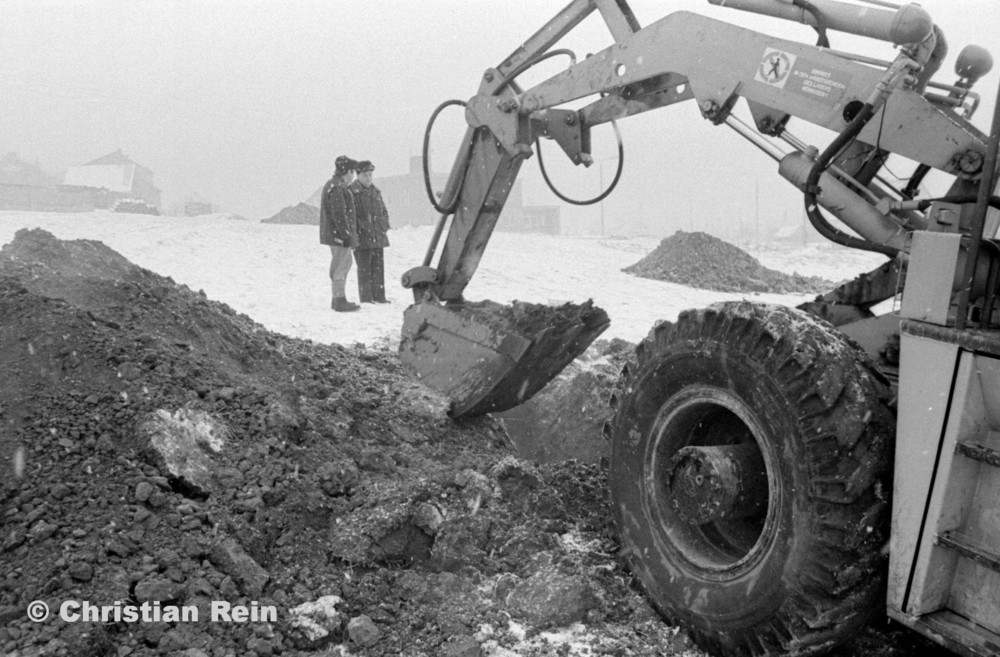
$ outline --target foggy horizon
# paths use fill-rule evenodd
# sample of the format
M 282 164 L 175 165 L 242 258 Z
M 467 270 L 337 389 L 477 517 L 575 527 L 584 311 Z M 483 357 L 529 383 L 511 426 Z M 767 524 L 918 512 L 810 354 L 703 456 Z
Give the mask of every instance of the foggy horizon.
M 10 153 L 55 175 L 117 150 L 153 171 L 166 211 L 194 198 L 256 221 L 307 199 L 332 173 L 334 159 L 341 154 L 376 162 L 376 179 L 409 171 L 409 158 L 420 154 L 426 121 L 438 103 L 451 98 L 469 99 L 476 91 L 482 71 L 499 63 L 565 5 L 564 0 L 466 3 L 450 0 L 424 2 L 218 1 L 20 0 L 5 3 L 5 21 L 0 25 L 2 154 Z M 694 103 L 684 103 L 620 122 L 626 154 L 622 185 L 602 204 L 580 209 L 561 202 L 544 187 L 533 156 L 522 168 L 525 204 L 560 206 L 565 232 L 656 233 L 709 226 L 743 236 L 765 225 L 801 221 L 801 195 L 777 175 L 777 166 L 724 127 L 716 128 L 700 117 Z M 949 54 L 935 80 L 952 84 L 954 56 L 969 42 L 992 48 L 1000 21 L 1000 5 L 984 0 L 953 2 L 930 0 L 922 3 L 948 37 Z M 680 8 L 792 40 L 815 43 L 815 33 L 806 26 L 712 6 L 706 1 L 643 0 L 630 3 L 641 25 L 647 25 Z M 615 172 L 615 145 L 608 126 L 599 126 L 594 132 L 594 164 L 588 172 L 557 163 L 559 147 L 545 141 L 546 161 L 562 191 L 576 198 L 594 197 Z M 446 174 L 464 125 L 460 111 L 452 108 L 443 114 L 433 134 L 431 159 L 435 171 Z M 581 56 L 612 44 L 611 37 L 596 13 L 563 41 Z M 831 46 L 889 60 L 894 52 L 890 45 L 831 32 Z M 995 69 L 974 87 L 983 99 L 973 123 L 987 131 L 999 77 Z M 558 57 L 526 77 L 533 84 L 559 71 L 567 62 Z M 896 173 L 904 178 L 910 172 L 905 162 Z

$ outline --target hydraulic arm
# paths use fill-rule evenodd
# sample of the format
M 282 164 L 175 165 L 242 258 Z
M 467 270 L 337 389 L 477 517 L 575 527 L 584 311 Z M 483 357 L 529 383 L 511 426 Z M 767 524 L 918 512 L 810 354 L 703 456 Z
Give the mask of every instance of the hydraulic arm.
M 505 409 L 525 401 L 590 344 L 610 320 L 590 304 L 558 307 L 465 302 L 463 292 L 474 274 L 522 163 L 536 151 L 539 138 L 553 139 L 574 164 L 591 165 L 590 131 L 594 126 L 690 100 L 711 124 L 728 126 L 774 160 L 777 173 L 801 190 L 805 215 L 820 234 L 840 245 L 886 254 L 883 265 L 796 309 L 744 300 L 718 303 L 656 324 L 634 352 L 611 397 L 607 424 L 609 505 L 617 528 L 621 556 L 656 609 L 712 654 L 770 656 L 821 655 L 854 638 L 876 609 L 967 657 L 996 656 L 1000 638 L 1000 523 L 995 507 L 1000 484 L 1000 342 L 997 153 L 1000 148 L 1000 96 L 989 138 L 968 122 L 978 103 L 970 88 L 993 64 L 984 49 L 966 46 L 957 59 L 958 82 L 947 86 L 931 80 L 948 52 L 944 36 L 919 5 L 894 6 L 884 0 L 708 0 L 716 4 L 812 25 L 819 35 L 816 46 L 789 41 L 688 12 L 676 12 L 641 28 L 624 0 L 575 0 L 498 66 L 484 72 L 477 94 L 464 104 L 468 128 L 442 196 L 431 201 L 443 214 L 424 263 L 403 276 L 416 301 L 406 310 L 399 355 L 425 382 L 449 395 L 455 417 Z M 592 12 L 599 12 L 614 42 L 546 80 L 523 89 L 517 76 L 556 53 L 559 40 Z M 828 31 L 848 32 L 898 46 L 891 61 L 831 49 Z M 914 162 L 909 184 L 901 190 L 879 175 L 891 154 Z M 932 170 L 952 176 L 951 188 L 942 198 L 919 198 L 920 180 Z M 813 146 L 790 131 L 793 118 L 833 131 L 829 143 Z M 876 317 L 872 306 L 903 289 L 899 309 Z M 742 97 L 749 107 L 749 123 L 733 112 Z
M 478 94 L 467 103 L 468 132 L 443 198 L 457 198 L 454 216 L 435 272 L 412 270 L 406 281 L 420 293 L 430 289 L 439 300 L 457 300 L 473 275 L 522 162 L 532 155 L 532 145 L 539 134 L 554 138 L 574 162 L 589 164 L 590 127 L 686 100 L 694 100 L 704 117 L 717 124 L 726 122 L 737 100 L 743 96 L 762 116 L 765 129 L 777 124 L 772 115 L 793 116 L 842 134 L 860 114 L 856 139 L 939 170 L 968 178 L 980 174 L 986 137 L 952 111 L 926 99 L 918 85 L 919 75 L 933 51 L 936 38 L 930 18 L 913 4 L 894 12 L 870 9 L 859 16 L 856 6 L 833 2 L 817 3 L 830 29 L 841 29 L 906 45 L 885 70 L 855 61 L 822 48 L 780 39 L 688 12 L 676 12 L 641 30 L 624 2 L 574 1 L 496 68 L 485 71 Z M 518 92 L 514 79 L 593 10 L 600 10 L 616 43 L 534 87 Z M 880 211 L 850 187 L 861 203 L 840 218 L 869 242 L 898 252 L 908 221 Z M 806 186 L 814 154 L 799 151 L 783 167 L 783 174 L 799 186 Z M 717 0 L 713 3 L 748 9 L 769 9 L 785 18 L 796 18 L 802 10 L 775 0 L 733 3 Z M 593 95 L 600 98 L 578 111 L 556 109 L 560 105 Z M 840 207 L 844 198 L 839 196 L 832 203 Z
M 824 0 L 792 4 L 778 0 L 714 0 L 710 2 L 811 24 L 819 29 L 844 31 L 900 45 L 894 60 L 884 62 L 779 38 L 682 10 L 641 28 L 624 0 L 574 0 L 498 66 L 484 71 L 477 94 L 464 104 L 468 128 L 438 207 L 444 211 L 424 264 L 405 273 L 402 284 L 413 289 L 416 307 L 404 326 L 401 351 L 412 366 L 430 377 L 440 369 L 437 352 L 454 350 L 453 341 L 431 337 L 444 303 L 458 314 L 465 288 L 476 271 L 522 163 L 533 154 L 533 144 L 542 137 L 554 140 L 575 164 L 591 165 L 590 128 L 691 99 L 710 123 L 729 125 L 777 161 L 780 174 L 802 190 L 807 214 L 819 233 L 844 245 L 881 252 L 891 257 L 905 252 L 909 230 L 928 228 L 933 210 L 916 211 L 873 179 L 888 153 L 955 176 L 957 185 L 970 185 L 982 175 L 987 138 L 958 111 L 969 89 L 951 88 L 960 101 L 947 104 L 927 93 L 930 75 L 939 65 L 947 46 L 925 11 L 915 4 L 892 10 Z M 521 89 L 516 78 L 548 54 L 562 37 L 594 11 L 600 12 L 614 43 L 531 88 Z M 801 142 L 786 130 L 791 116 L 831 130 L 838 136 L 822 150 Z M 747 100 L 755 124 L 752 128 L 732 114 L 740 97 Z M 977 286 L 983 288 L 988 268 L 985 263 L 975 266 Z M 832 227 L 820 207 L 839 219 L 851 233 Z M 594 98 L 580 109 L 561 109 L 566 103 Z M 990 64 L 974 61 L 969 67 L 978 77 Z M 443 245 L 437 244 L 450 214 L 451 218 Z M 498 385 L 495 375 L 476 388 Z M 589 342 L 576 341 L 573 348 L 585 349 Z M 429 349 L 419 349 L 421 341 L 434 343 Z M 783 151 L 774 141 L 793 146 Z M 873 286 L 889 290 L 891 282 Z M 449 370 L 448 381 L 459 375 Z

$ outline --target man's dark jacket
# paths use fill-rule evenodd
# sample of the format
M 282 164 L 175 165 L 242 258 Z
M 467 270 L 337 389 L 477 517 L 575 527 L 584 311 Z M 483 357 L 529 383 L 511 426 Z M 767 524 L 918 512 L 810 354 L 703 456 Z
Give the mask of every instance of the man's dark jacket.
M 366 186 L 356 179 L 349 187 L 354 197 L 357 219 L 359 248 L 365 249 L 384 248 L 389 246 L 389 241 L 386 233 L 390 227 L 387 210 L 380 191 L 374 184 Z
M 344 180 L 339 176 L 335 175 L 324 186 L 321 199 L 320 218 L 320 244 L 354 247 L 358 246 L 357 221 L 353 195 Z

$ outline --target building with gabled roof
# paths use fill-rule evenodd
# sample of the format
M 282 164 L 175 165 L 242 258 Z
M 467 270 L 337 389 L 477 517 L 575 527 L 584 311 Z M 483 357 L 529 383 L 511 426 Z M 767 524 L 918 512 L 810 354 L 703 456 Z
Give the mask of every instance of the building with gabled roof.
M 155 185 L 152 171 L 134 161 L 119 149 L 113 152 L 79 166 L 68 168 L 62 184 L 71 187 L 78 187 L 105 190 L 111 194 L 106 195 L 113 200 L 121 198 L 134 198 L 141 199 L 158 208 L 161 200 L 161 192 Z

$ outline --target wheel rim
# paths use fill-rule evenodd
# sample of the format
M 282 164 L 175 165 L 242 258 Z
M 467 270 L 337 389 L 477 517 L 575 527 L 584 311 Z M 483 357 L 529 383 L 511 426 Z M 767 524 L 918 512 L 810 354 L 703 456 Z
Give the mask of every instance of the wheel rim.
M 777 503 L 774 483 L 775 457 L 762 423 L 755 413 L 740 397 L 716 386 L 688 385 L 666 400 L 659 410 L 651 428 L 645 461 L 648 465 L 645 473 L 651 516 L 664 530 L 658 533 L 662 548 L 681 557 L 688 567 L 711 579 L 731 579 L 753 569 L 768 552 L 768 544 L 773 538 Z M 726 447 L 738 446 L 757 455 L 762 463 L 766 480 L 766 501 L 747 515 L 735 518 L 717 518 L 697 525 L 677 510 L 675 490 L 671 488 L 672 476 L 676 474 L 676 457 L 681 449 L 693 447 Z

